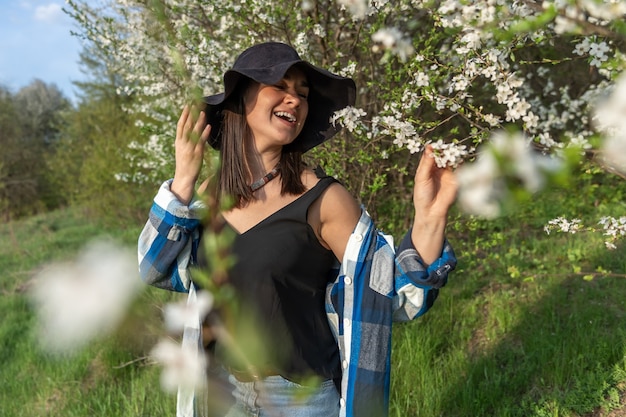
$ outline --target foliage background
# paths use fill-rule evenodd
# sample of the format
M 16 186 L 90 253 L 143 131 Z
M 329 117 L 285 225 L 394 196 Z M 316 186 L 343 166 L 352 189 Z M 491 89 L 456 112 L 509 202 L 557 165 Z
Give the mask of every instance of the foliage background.
M 364 202 L 382 229 L 399 235 L 411 222 L 411 180 L 422 143 L 442 141 L 468 147 L 470 160 L 499 128 L 523 132 L 536 151 L 559 156 L 572 149 L 578 157 L 565 182 L 554 183 L 539 193 L 520 192 L 501 218 L 487 221 L 455 210 L 447 230 L 460 258 L 460 267 L 432 313 L 417 322 L 398 327 L 394 337 L 393 416 L 610 416 L 623 415 L 626 369 L 623 319 L 626 313 L 624 246 L 607 253 L 600 236 L 591 230 L 573 235 L 544 235 L 546 221 L 566 214 L 593 226 L 601 216 L 623 216 L 625 184 L 619 173 L 607 172 L 598 154 L 602 142 L 589 117 L 597 99 L 607 94 L 623 69 L 624 2 L 563 1 L 537 2 L 369 1 L 316 0 L 299 3 L 261 0 L 226 1 L 124 1 L 91 3 L 68 1 L 67 11 L 78 22 L 84 45 L 82 64 L 93 79 L 80 85 L 83 97 L 73 108 L 55 87 L 38 81 L 15 93 L 0 88 L 0 207 L 3 217 L 0 265 L 5 273 L 0 304 L 3 370 L 0 405 L 3 415 L 24 415 L 25 407 L 37 415 L 160 415 L 171 413 L 174 399 L 156 390 L 159 372 L 145 356 L 156 337 L 160 309 L 173 295 L 147 290 L 135 306 L 144 323 L 130 323 L 119 336 L 87 349 L 76 359 L 60 362 L 35 348 L 34 319 L 26 294 L 35 271 L 48 260 L 69 258 L 85 242 L 106 231 L 132 247 L 160 182 L 172 175 L 174 125 L 182 104 L 222 90 L 220 76 L 244 47 L 263 40 L 281 40 L 293 44 L 307 60 L 355 78 L 360 91 L 357 105 L 365 114 L 344 116 L 344 133 L 308 154 L 308 158 L 339 178 Z M 121 343 L 134 333 L 143 343 Z

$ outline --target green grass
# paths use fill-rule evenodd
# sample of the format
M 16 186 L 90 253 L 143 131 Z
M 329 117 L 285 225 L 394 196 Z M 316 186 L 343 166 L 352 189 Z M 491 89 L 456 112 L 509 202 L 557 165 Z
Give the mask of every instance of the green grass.
M 459 224 L 452 225 L 459 265 L 431 311 L 417 321 L 395 327 L 391 403 L 393 416 L 488 416 L 507 417 L 548 416 L 575 417 L 624 416 L 626 412 L 626 262 L 623 243 L 614 251 L 605 250 L 601 234 L 595 233 L 545 235 L 542 226 L 551 218 L 568 213 L 572 203 L 558 195 L 541 202 L 534 202 L 513 215 L 490 223 L 459 219 Z M 624 215 L 624 204 L 614 200 L 607 212 L 617 216 Z M 589 215 L 588 224 L 597 215 L 592 206 L 588 213 L 576 212 L 575 216 Z
M 624 193 L 624 184 L 618 182 L 610 192 L 601 187 L 588 187 L 576 195 L 541 196 L 514 214 L 488 223 L 460 216 L 450 224 L 449 235 L 459 258 L 459 265 L 431 311 L 419 320 L 394 327 L 391 417 L 455 417 L 459 416 L 536 417 L 613 417 L 626 415 L 626 259 L 623 242 L 615 251 L 605 250 L 601 235 L 592 233 L 546 235 L 541 227 L 550 219 L 559 215 L 579 216 L 591 223 L 599 209 L 605 214 L 623 215 L 625 206 L 614 192 Z M 132 316 L 116 334 L 95 342 L 72 358 L 58 359 L 39 349 L 34 335 L 35 319 L 27 295 L 34 273 L 46 262 L 71 258 L 92 238 L 107 234 L 133 250 L 141 224 L 112 228 L 91 220 L 80 210 L 66 209 L 0 226 L 0 288 L 2 292 L 0 299 L 0 416 L 174 416 L 175 398 L 159 389 L 159 368 L 142 359 L 161 334 L 159 307 L 177 295 L 148 287 L 134 306 Z M 581 194 L 591 203 L 580 203 Z
M 153 416 L 174 415 L 175 399 L 159 390 L 159 369 L 146 361 L 136 359 L 144 357 L 159 333 L 160 315 L 158 308 L 170 295 L 162 291 L 145 290 L 133 309 L 133 319 L 121 326 L 118 334 L 97 340 L 93 344 L 70 357 L 53 356 L 43 351 L 37 343 L 35 315 L 27 295 L 34 275 L 46 262 L 71 259 L 90 239 L 103 236 L 111 237 L 133 250 L 141 225 L 133 225 L 116 231 L 89 219 L 80 210 L 66 209 L 0 226 L 0 270 L 4 271 L 0 279 L 0 317 L 0 411 L 2 417 L 79 416 Z

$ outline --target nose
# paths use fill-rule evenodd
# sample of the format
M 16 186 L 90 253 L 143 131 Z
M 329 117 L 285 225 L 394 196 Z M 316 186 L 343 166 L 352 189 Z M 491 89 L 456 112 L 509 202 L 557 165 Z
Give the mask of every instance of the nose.
M 302 99 L 298 93 L 295 89 L 287 89 L 286 88 L 285 93 L 284 102 L 292 104 L 297 107 L 301 104 Z

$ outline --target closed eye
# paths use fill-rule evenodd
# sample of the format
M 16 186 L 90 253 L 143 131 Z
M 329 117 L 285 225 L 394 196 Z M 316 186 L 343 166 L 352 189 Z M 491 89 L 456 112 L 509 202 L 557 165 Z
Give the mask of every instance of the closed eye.
M 305 92 L 304 87 L 302 91 L 296 91 L 296 93 L 301 99 L 306 100 L 308 99 L 308 87 Z M 274 84 L 274 88 L 281 91 L 288 90 L 289 86 L 283 83 L 279 83 L 275 85 Z

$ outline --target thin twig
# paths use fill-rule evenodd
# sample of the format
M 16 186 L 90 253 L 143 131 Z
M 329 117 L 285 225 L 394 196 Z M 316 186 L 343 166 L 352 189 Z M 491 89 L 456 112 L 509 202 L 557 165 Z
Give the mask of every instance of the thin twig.
M 119 365 L 113 366 L 113 369 L 121 369 L 139 362 L 145 362 L 145 365 L 148 365 L 152 363 L 156 363 L 156 361 L 150 361 L 151 357 L 149 356 L 144 356 L 137 358 Z

